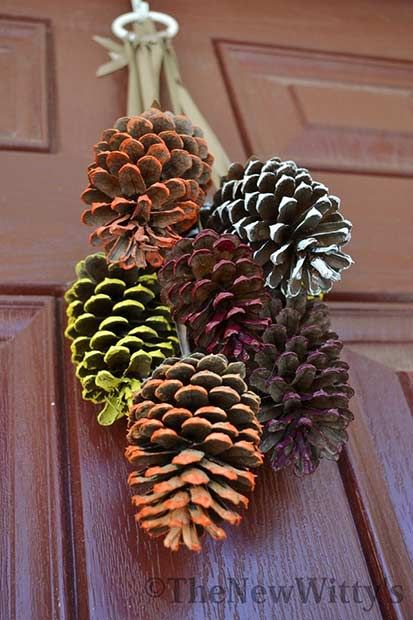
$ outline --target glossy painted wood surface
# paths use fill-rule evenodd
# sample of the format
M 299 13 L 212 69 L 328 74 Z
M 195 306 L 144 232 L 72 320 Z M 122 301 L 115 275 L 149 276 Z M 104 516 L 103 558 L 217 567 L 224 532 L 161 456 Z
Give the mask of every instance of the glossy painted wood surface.
M 351 382 L 357 395 L 353 402 L 355 420 L 351 427 L 348 456 L 342 464 L 342 473 L 350 494 L 355 491 L 351 486 L 355 478 L 360 501 L 366 513 L 365 518 L 373 540 L 370 555 L 375 551 L 377 558 L 370 557 L 370 561 L 379 561 L 383 569 L 383 577 L 393 584 L 405 584 L 405 596 L 401 604 L 394 607 L 397 618 L 410 618 L 413 614 L 413 598 L 407 587 L 413 573 L 413 462 L 411 456 L 413 441 L 413 401 L 412 397 L 413 371 L 413 305 L 382 305 L 332 304 L 335 327 L 346 342 L 345 358 L 350 365 Z M 353 506 L 356 498 L 352 497 Z
M 220 137 L 231 158 L 242 160 L 253 152 L 261 157 L 276 152 L 282 156 L 295 156 L 336 194 L 342 197 L 343 210 L 354 223 L 354 238 L 350 247 L 359 267 L 347 272 L 335 291 L 352 298 L 368 293 L 379 298 L 383 292 L 397 299 L 413 295 L 412 246 L 413 221 L 408 198 L 412 192 L 411 153 L 413 138 L 413 112 L 409 102 L 413 62 L 413 4 L 400 0 L 330 1 L 296 2 L 292 5 L 265 0 L 241 5 L 235 0 L 190 4 L 184 0 L 162 0 L 153 8 L 174 14 L 182 29 L 175 42 L 183 77 L 199 106 Z M 51 153 L 0 151 L 2 175 L 9 180 L 1 196 L 5 240 L 0 247 L 0 281 L 65 284 L 72 276 L 72 265 L 87 251 L 87 228 L 78 224 L 82 206 L 78 198 L 86 183 L 85 169 L 91 158 L 91 148 L 104 128 L 125 111 L 125 72 L 96 80 L 95 71 L 105 60 L 105 52 L 91 40 L 93 34 L 109 36 L 111 19 L 131 6 L 127 1 L 93 0 L 71 3 L 70 10 L 63 10 L 61 3 L 3 0 L 2 13 L 27 20 L 33 17 L 49 21 L 48 57 L 43 60 L 49 77 L 50 115 L 54 145 Z M 10 108 L 10 100 L 0 100 L 0 117 Z M 30 227 L 24 226 L 30 212 Z M 20 96 L 28 108 L 30 100 Z
M 239 528 L 228 529 L 228 539 L 219 545 L 207 540 L 201 555 L 167 552 L 158 541 L 149 540 L 135 525 L 126 480 L 128 468 L 124 459 L 124 425 L 121 421 L 111 430 L 97 426 L 94 407 L 82 401 L 66 344 L 62 374 L 61 353 L 61 315 L 63 303 L 49 298 L 7 297 L 1 298 L 2 377 L 9 377 L 2 399 L 2 419 L 6 422 L 1 448 L 3 525 L 1 543 L 2 603 L 7 618 L 68 618 L 93 619 L 176 618 L 267 617 L 277 613 L 286 618 L 378 618 L 411 620 L 412 606 L 409 583 L 412 570 L 411 440 L 411 335 L 413 307 L 405 305 L 331 303 L 334 324 L 347 341 L 345 355 L 351 362 L 356 396 L 352 405 L 357 419 L 351 427 L 349 448 L 339 466 L 324 462 L 316 474 L 301 481 L 287 473 L 275 474 L 266 466 L 262 469 L 255 494 Z M 344 584 L 378 590 L 373 607 L 366 589 L 359 592 L 363 603 L 354 602 L 351 588 L 346 593 L 351 602 L 331 601 L 329 586 Z M 325 579 L 324 593 L 318 603 L 312 597 L 304 604 L 299 590 L 312 578 L 319 588 Z M 274 601 L 280 586 L 291 588 L 290 600 Z M 245 601 L 235 587 L 245 588 Z M 36 474 L 22 476 L 21 468 Z M 395 604 L 399 592 L 403 599 Z M 27 381 L 20 382 L 22 371 Z
M 96 80 L 94 73 L 106 55 L 91 39 L 93 33 L 109 37 L 111 19 L 131 6 L 124 0 L 72 1 L 69 6 L 47 0 L 2 1 L 0 24 L 0 75 L 7 95 L 0 100 L 0 156 L 2 180 L 0 266 L 0 305 L 0 414 L 4 424 L 0 436 L 0 620 L 97 620 L 269 618 L 412 620 L 413 611 L 410 587 L 413 554 L 411 464 L 413 392 L 412 305 L 387 303 L 412 296 L 411 165 L 412 109 L 406 102 L 413 59 L 413 5 L 404 1 L 322 2 L 273 3 L 268 0 L 241 4 L 232 0 L 192 4 L 182 0 L 161 0 L 151 8 L 175 14 L 182 28 L 176 43 L 184 80 L 234 160 L 253 153 L 266 156 L 272 144 L 281 155 L 298 157 L 343 200 L 343 208 L 356 227 L 351 250 L 357 262 L 334 293 L 335 299 L 356 300 L 332 303 L 335 326 L 347 343 L 345 351 L 356 393 L 349 446 L 338 465 L 325 463 L 313 477 L 303 480 L 263 467 L 252 502 L 239 528 L 228 529 L 228 540 L 218 545 L 207 541 L 202 555 L 171 554 L 141 534 L 135 525 L 126 480 L 124 423 L 107 430 L 96 425 L 94 408 L 83 402 L 62 336 L 64 284 L 73 277 L 73 264 L 87 252 L 87 230 L 79 224 L 80 200 L 92 146 L 100 132 L 124 111 L 125 74 Z M 24 83 L 14 82 L 7 60 L 10 53 L 17 65 L 30 57 L 33 69 Z M 305 603 L 299 593 L 312 577 L 323 592 L 319 603 L 310 595 Z M 297 127 L 290 92 L 298 98 L 307 123 Z M 362 603 L 356 602 L 351 587 L 341 601 L 338 585 L 361 585 Z M 349 105 L 347 80 L 352 80 L 358 106 Z M 289 601 L 276 599 L 281 586 L 292 587 Z M 291 64 L 296 48 L 306 60 Z M 34 89 L 32 102 L 25 96 L 27 85 Z M 373 68 L 359 69 L 368 56 Z M 19 102 L 17 122 L 10 111 Z M 245 583 L 245 601 L 236 589 Z
M 335 583 L 360 584 L 376 588 L 378 598 L 367 617 L 411 619 L 412 601 L 409 586 L 412 569 L 412 527 L 411 461 L 409 454 L 412 438 L 411 401 L 404 378 L 401 383 L 381 374 L 383 362 L 393 370 L 410 373 L 412 357 L 409 352 L 413 314 L 413 307 L 404 305 L 344 304 L 334 303 L 332 307 L 334 323 L 347 342 L 345 355 L 351 362 L 356 395 L 352 405 L 357 419 L 351 428 L 349 448 L 338 469 L 334 464 L 324 463 L 313 477 L 301 481 L 285 473 L 276 475 L 267 467 L 263 468 L 251 506 L 239 528 L 230 530 L 227 542 L 217 545 L 207 541 L 203 553 L 197 556 L 186 553 L 175 555 L 165 551 L 159 542 L 148 540 L 135 526 L 125 481 L 128 469 L 120 455 L 124 446 L 124 429 L 121 421 L 113 432 L 96 427 L 93 408 L 81 401 L 69 362 L 65 373 L 67 401 L 75 415 L 69 417 L 70 452 L 77 575 L 80 617 L 110 619 L 114 613 L 125 619 L 140 617 L 142 607 L 150 617 L 171 618 L 266 617 L 279 612 L 283 617 L 330 618 L 365 617 L 370 604 L 331 603 L 330 599 L 302 604 L 297 589 L 297 579 L 334 579 Z M 247 601 L 228 601 L 231 577 L 240 582 L 245 577 L 249 587 L 293 585 L 293 595 L 288 603 L 275 603 L 269 595 L 264 603 L 255 603 L 247 586 Z M 216 585 L 223 586 L 227 597 L 220 605 L 208 599 L 201 605 L 201 587 L 211 588 Z M 194 602 L 190 602 L 192 577 L 197 588 Z M 364 365 L 357 362 L 357 356 L 365 358 Z M 393 422 L 385 424 L 391 413 Z
M 2 422 L 0 437 L 0 618 L 7 620 L 25 619 L 29 620 L 73 618 L 68 605 L 72 586 L 71 573 L 71 538 L 67 519 L 70 500 L 67 494 L 66 479 L 67 463 L 63 427 L 63 404 L 59 387 L 57 365 L 59 350 L 56 343 L 55 301 L 46 297 L 0 297 L 0 415 Z
M 353 239 L 347 247 L 359 267 L 343 274 L 343 280 L 334 290 L 351 296 L 369 293 L 391 292 L 395 296 L 413 291 L 412 279 L 413 265 L 413 219 L 407 195 L 412 190 L 413 142 L 413 114 L 410 103 L 413 74 L 413 62 L 397 61 L 354 54 L 306 50 L 284 47 L 217 41 L 216 49 L 246 153 L 267 157 L 274 153 L 274 145 L 283 158 L 298 161 L 330 188 L 331 193 L 340 197 L 342 211 L 353 224 Z
M 337 466 L 333 464 L 323 465 L 313 477 L 299 480 L 287 474 L 276 475 L 267 467 L 263 468 L 251 504 L 239 528 L 229 528 L 227 541 L 219 544 L 207 540 L 200 555 L 185 552 L 173 554 L 163 548 L 160 541 L 149 540 L 135 525 L 126 482 L 128 467 L 122 456 L 125 445 L 123 422 L 119 422 L 114 429 L 97 428 L 94 409 L 80 399 L 78 387 L 68 359 L 66 370 L 68 407 L 73 413 L 69 418 L 70 453 L 72 466 L 74 531 L 80 600 L 80 617 L 107 620 L 117 617 L 127 620 L 144 617 L 155 618 L 267 618 L 279 613 L 284 617 L 329 618 L 338 604 L 331 603 L 326 589 L 321 601 L 301 602 L 298 582 L 306 583 L 312 577 L 319 586 L 342 583 L 353 584 L 356 580 L 368 588 L 372 583 Z M 206 602 L 201 603 L 201 590 L 197 588 L 197 600 L 191 603 L 191 578 L 195 585 L 209 589 L 217 585 L 225 588 L 226 598 L 219 605 L 205 594 Z M 362 604 L 353 603 L 339 605 L 340 618 L 365 618 Z M 291 601 L 275 603 L 269 595 L 270 586 L 276 589 L 283 585 L 292 588 Z M 246 579 L 246 600 L 230 599 L 231 578 L 241 585 Z M 266 600 L 261 603 L 253 602 L 253 586 L 263 586 L 267 592 Z M 370 612 L 371 618 L 382 618 L 376 601 Z M 164 589 L 159 596 L 151 595 L 151 587 Z
M 404 305 L 332 304 L 334 323 L 348 343 L 346 353 L 352 364 L 352 377 L 357 393 L 353 405 L 357 420 L 351 429 L 349 450 L 339 469 L 333 464 L 323 464 L 315 476 L 302 480 L 263 468 L 251 506 L 239 528 L 229 530 L 227 542 L 217 545 L 207 541 L 202 555 L 171 554 L 141 534 L 134 523 L 126 481 L 127 467 L 123 458 L 124 426 L 121 421 L 113 430 L 99 428 L 95 421 L 93 408 L 82 401 L 66 348 L 64 374 L 60 370 L 61 305 L 54 314 L 55 301 L 49 298 L 7 297 L 1 298 L 0 349 L 4 387 L 2 391 L 2 418 L 5 422 L 1 445 L 2 483 L 2 618 L 96 618 L 187 617 L 202 618 L 239 617 L 267 617 L 274 613 L 289 618 L 364 618 L 371 604 L 367 594 L 364 603 L 331 602 L 329 590 L 318 603 L 301 601 L 299 584 L 313 577 L 319 586 L 322 582 L 380 588 L 368 618 L 410 618 L 412 612 L 409 582 L 412 561 L 410 448 L 411 442 L 411 397 L 409 340 L 413 319 L 413 309 Z M 293 589 L 289 602 L 275 602 L 270 593 L 283 585 Z M 393 593 L 382 586 L 387 578 L 387 585 L 402 587 L 403 600 L 395 606 Z M 383 368 L 401 374 L 399 384 L 381 375 Z M 234 587 L 245 587 L 245 601 Z M 385 424 L 390 410 L 393 423 Z
M 0 98 L 0 133 L 9 141 L 8 150 L 0 150 L 1 174 L 7 188 L 1 195 L 0 208 L 2 215 L 2 244 L 0 248 L 0 282 L 65 283 L 72 277 L 73 263 L 81 258 L 88 250 L 88 229 L 80 224 L 80 215 L 83 209 L 80 197 L 86 182 L 85 169 L 91 160 L 92 148 L 103 129 L 110 126 L 123 111 L 126 84 L 124 75 L 118 74 L 106 79 L 96 79 L 96 70 L 104 60 L 103 49 L 92 40 L 93 35 L 110 36 L 110 24 L 120 12 L 129 10 L 131 4 L 126 1 L 90 0 L 86 3 L 76 0 L 69 5 L 51 0 L 16 2 L 12 0 L 2 0 L 0 12 L 6 15 L 0 22 L 0 75 L 7 97 Z M 30 144 L 30 132 L 26 131 L 12 150 L 10 140 L 16 122 L 21 124 L 24 116 L 32 118 L 32 123 L 39 125 L 44 121 L 51 138 L 50 152 L 37 152 Z M 47 27 L 47 46 L 42 38 L 31 36 L 31 50 L 26 46 L 12 46 L 10 41 L 17 24 L 29 31 L 36 25 Z M 33 75 L 43 75 L 46 82 L 43 88 L 35 81 L 35 98 L 26 94 L 27 81 L 22 80 L 25 66 Z M 13 85 L 8 78 L 10 66 L 15 66 L 20 79 Z M 8 109 L 16 109 L 17 122 L 13 117 L 6 128 L 2 126 L 10 116 Z M 47 108 L 46 121 L 42 116 Z

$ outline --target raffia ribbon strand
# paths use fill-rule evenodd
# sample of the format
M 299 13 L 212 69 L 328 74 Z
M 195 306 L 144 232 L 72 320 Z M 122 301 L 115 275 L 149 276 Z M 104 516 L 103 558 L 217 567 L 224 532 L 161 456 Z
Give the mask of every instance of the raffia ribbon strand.
M 98 78 L 127 67 L 129 74 L 128 80 L 127 115 L 137 115 L 150 106 L 154 100 L 160 101 L 160 84 L 162 69 L 164 74 L 172 109 L 175 114 L 184 114 L 190 117 L 194 123 L 203 128 L 205 137 L 215 158 L 213 173 L 214 185 L 219 186 L 220 178 L 227 173 L 230 161 L 216 135 L 195 103 L 189 92 L 183 84 L 179 69 L 177 58 L 171 40 L 159 39 L 154 42 L 144 42 L 140 39 L 145 35 L 154 33 L 156 29 L 153 20 L 143 22 L 136 22 L 133 27 L 136 37 L 134 41 L 124 40 L 123 45 L 105 37 L 95 36 L 94 40 L 108 51 L 110 60 L 96 70 Z

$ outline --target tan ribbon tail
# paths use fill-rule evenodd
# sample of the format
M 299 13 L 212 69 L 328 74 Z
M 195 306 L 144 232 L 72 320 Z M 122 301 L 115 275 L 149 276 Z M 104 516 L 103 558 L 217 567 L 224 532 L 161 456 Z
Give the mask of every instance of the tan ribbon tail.
M 112 40 L 112 39 L 98 35 L 94 35 L 96 36 L 93 36 L 93 40 L 97 43 L 101 45 L 106 49 L 111 52 L 114 52 L 118 54 L 122 54 L 123 50 L 123 45 Z
M 172 111 L 176 114 L 182 114 L 183 110 L 181 105 L 178 86 L 181 80 L 175 53 L 173 48 L 171 42 L 166 40 L 164 43 L 164 56 L 163 63 L 165 79 L 171 103 Z
M 189 344 L 188 337 L 187 327 L 180 323 L 175 323 L 180 348 L 182 356 L 190 355 L 191 352 Z
M 199 110 L 193 100 L 186 88 L 179 86 L 180 94 L 180 98 L 184 114 L 190 117 L 196 125 L 200 126 L 203 130 L 204 136 L 210 151 L 214 156 L 214 160 L 212 174 L 212 179 L 214 184 L 217 188 L 220 186 L 221 178 L 227 174 L 231 162 L 215 133 L 207 122 L 205 118 Z
M 142 102 L 142 107 L 141 112 L 151 106 L 153 100 L 157 98 L 157 93 L 159 89 L 156 83 L 156 78 L 154 74 L 154 69 L 152 65 L 152 60 L 149 48 L 149 43 L 143 42 L 142 37 L 148 34 L 152 34 L 156 31 L 154 21 L 147 20 L 141 23 L 137 22 L 134 25 L 134 31 L 137 38 L 134 45 L 137 71 L 137 78 L 139 82 Z
M 149 50 L 152 65 L 154 77 L 154 99 L 158 102 L 160 102 L 160 91 L 161 71 L 163 62 L 164 54 L 164 47 L 162 41 L 159 40 L 149 44 L 148 48 Z
M 167 84 L 171 100 L 175 113 L 182 113 L 190 117 L 194 123 L 202 128 L 210 150 L 214 155 L 214 161 L 212 177 L 215 186 L 219 187 L 221 178 L 227 174 L 230 165 L 230 161 L 224 149 L 216 135 L 203 115 L 195 103 L 187 89 L 183 86 L 180 74 L 176 55 L 170 42 L 167 41 L 164 59 L 164 65 Z
M 108 38 L 94 35 L 93 40 L 100 45 L 104 47 L 107 51 L 111 60 L 98 68 L 96 72 L 96 77 L 102 77 L 127 66 L 128 62 L 124 52 L 124 46 L 115 42 Z
M 160 100 L 160 89 L 161 69 L 163 60 L 164 48 L 162 40 L 158 38 L 156 41 L 152 41 L 145 44 L 147 52 L 147 61 L 152 70 L 152 97 L 147 107 L 150 107 L 155 99 L 158 103 Z M 144 34 L 148 35 L 152 35 L 156 33 L 155 23 L 151 20 L 147 20 L 143 25 Z
M 143 110 L 143 105 L 137 65 L 135 51 L 132 44 L 129 40 L 125 39 L 124 44 L 125 55 L 128 61 L 129 76 L 128 81 L 127 110 L 127 115 L 132 116 L 140 114 Z
M 128 62 L 123 56 L 115 57 L 110 61 L 102 65 L 97 69 L 96 74 L 97 77 L 102 77 L 111 73 L 117 70 L 127 67 Z

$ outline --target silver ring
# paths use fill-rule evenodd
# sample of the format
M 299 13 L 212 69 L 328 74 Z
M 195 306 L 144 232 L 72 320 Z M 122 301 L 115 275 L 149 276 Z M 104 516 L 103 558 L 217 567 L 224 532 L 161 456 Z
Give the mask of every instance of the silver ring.
M 166 26 L 166 28 L 153 34 L 144 35 L 138 39 L 144 42 L 154 42 L 161 38 L 173 38 L 179 32 L 179 26 L 177 21 L 172 17 L 163 13 L 149 11 L 145 17 L 151 19 L 156 22 L 161 23 Z M 127 39 L 133 41 L 137 38 L 136 34 L 126 29 L 124 26 L 130 23 L 137 21 L 137 12 L 131 12 L 122 15 L 115 19 L 112 24 L 112 31 L 115 36 L 122 40 Z

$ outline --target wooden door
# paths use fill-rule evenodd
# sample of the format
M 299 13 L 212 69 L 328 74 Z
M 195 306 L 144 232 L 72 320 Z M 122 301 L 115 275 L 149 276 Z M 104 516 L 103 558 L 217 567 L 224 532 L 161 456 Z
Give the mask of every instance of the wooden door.
M 136 530 L 129 499 L 123 423 L 109 430 L 96 426 L 93 407 L 82 401 L 62 335 L 64 310 L 61 294 L 73 274 L 74 263 L 88 252 L 87 231 L 79 224 L 80 200 L 92 146 L 101 130 L 125 112 L 125 76 L 119 73 L 98 81 L 94 75 L 105 54 L 91 39 L 93 34 L 108 36 L 113 17 L 130 9 L 127 1 L 92 0 L 57 3 L 50 0 L 3 0 L 0 19 L 0 155 L 2 180 L 0 266 L 0 404 L 3 426 L 0 435 L 0 619 L 11 620 L 133 620 L 143 618 L 223 618 L 412 619 L 413 603 L 410 588 L 413 552 L 413 504 L 411 450 L 413 435 L 413 290 L 412 269 L 413 73 L 413 4 L 400 0 L 348 0 L 239 3 L 235 0 L 190 3 L 180 0 L 154 2 L 153 8 L 174 14 L 182 28 L 175 43 L 185 81 L 233 159 L 276 154 L 300 161 L 342 198 L 343 210 L 355 225 L 351 248 L 356 264 L 330 297 L 334 324 L 347 343 L 345 351 L 356 392 L 350 442 L 338 466 L 327 463 L 304 481 L 263 468 L 249 512 L 221 545 L 207 541 L 201 555 L 171 554 Z

